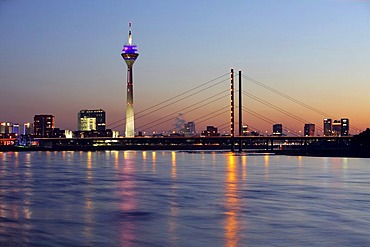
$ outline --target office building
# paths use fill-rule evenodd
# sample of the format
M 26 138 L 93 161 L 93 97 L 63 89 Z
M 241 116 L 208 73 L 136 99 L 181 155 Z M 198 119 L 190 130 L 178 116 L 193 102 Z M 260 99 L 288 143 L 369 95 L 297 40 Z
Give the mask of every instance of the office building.
M 32 124 L 30 123 L 24 123 L 23 126 L 23 135 L 27 135 L 32 134 Z
M 1 122 L 0 125 L 0 134 L 5 134 L 6 124 L 5 122 Z
M 332 136 L 340 136 L 341 134 L 341 129 L 342 129 L 341 125 L 341 121 L 339 120 L 334 120 L 332 123 Z
M 202 136 L 208 137 L 213 136 L 219 136 L 220 134 L 218 132 L 218 128 L 217 128 L 213 126 L 207 126 L 205 131 L 202 131 Z
M 13 123 L 9 122 L 1 122 L 0 125 L 0 133 L 3 134 L 10 134 L 14 133 L 13 130 Z
M 105 111 L 101 109 L 96 109 L 98 110 L 81 110 L 78 114 L 78 130 L 81 131 L 90 131 L 94 130 L 101 131 L 105 131 L 106 127 L 106 115 Z
M 184 128 L 180 132 L 186 136 L 192 136 L 196 135 L 196 131 L 195 124 L 194 122 L 189 122 L 184 124 Z
M 128 43 L 124 45 L 121 55 L 126 63 L 127 67 L 127 92 L 126 115 L 126 120 L 125 137 L 134 137 L 135 135 L 134 124 L 134 118 L 133 95 L 133 66 L 135 62 L 139 55 L 138 51 L 137 50 L 137 46 L 132 43 L 131 23 L 129 23 Z
M 35 115 L 34 118 L 34 136 L 37 137 L 51 137 L 54 127 L 54 116 L 52 115 L 48 115 L 42 114 L 44 115 Z
M 273 127 L 273 136 L 282 136 L 283 134 L 283 128 L 282 124 L 274 124 Z
M 13 123 L 12 128 L 12 133 L 17 134 L 15 135 L 20 135 L 20 125 L 17 123 Z
M 342 118 L 341 121 L 341 136 L 348 136 L 349 134 L 349 119 L 345 118 Z
M 349 119 L 347 118 L 343 118 L 340 120 L 336 120 L 332 121 L 331 119 L 324 119 L 324 135 L 327 136 L 348 136 L 349 134 Z
M 246 126 L 242 126 L 242 136 L 249 136 L 250 134 L 248 128 L 248 126 L 244 125 Z
M 305 124 L 304 127 L 304 136 L 315 136 L 315 124 Z
M 0 133 L 3 134 L 14 134 L 19 135 L 20 133 L 20 127 L 18 123 L 6 122 L 1 122 L 0 125 Z
M 323 121 L 324 136 L 331 136 L 332 134 L 332 119 L 324 119 Z

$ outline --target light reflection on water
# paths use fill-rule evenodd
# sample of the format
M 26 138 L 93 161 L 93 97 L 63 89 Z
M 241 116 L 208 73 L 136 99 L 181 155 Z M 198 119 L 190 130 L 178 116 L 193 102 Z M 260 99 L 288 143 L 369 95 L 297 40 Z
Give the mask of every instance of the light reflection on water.
M 214 152 L 192 153 L 168 151 L 108 151 L 104 152 L 62 152 L 0 153 L 0 246 L 36 246 L 40 244 L 62 246 L 211 246 L 368 246 L 370 242 L 368 231 L 370 227 L 370 189 L 369 185 L 370 169 L 367 159 L 295 157 L 260 155 L 237 155 Z
M 240 229 L 240 224 L 238 220 L 239 216 L 239 210 L 240 204 L 239 206 L 238 190 L 237 185 L 238 187 L 238 182 L 236 166 L 236 156 L 230 155 L 228 157 L 227 170 L 227 174 L 225 184 L 225 188 L 226 206 L 225 204 L 226 212 L 225 236 L 226 242 L 226 246 L 234 247 L 238 245 L 238 236 Z

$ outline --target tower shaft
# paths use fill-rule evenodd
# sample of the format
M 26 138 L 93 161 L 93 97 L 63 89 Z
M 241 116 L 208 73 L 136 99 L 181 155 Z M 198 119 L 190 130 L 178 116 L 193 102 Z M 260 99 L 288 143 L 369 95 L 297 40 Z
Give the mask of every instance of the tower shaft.
M 135 136 L 134 127 L 134 117 L 133 98 L 133 62 L 130 66 L 127 62 L 127 94 L 126 113 L 126 121 L 125 136 L 128 137 L 133 137 Z

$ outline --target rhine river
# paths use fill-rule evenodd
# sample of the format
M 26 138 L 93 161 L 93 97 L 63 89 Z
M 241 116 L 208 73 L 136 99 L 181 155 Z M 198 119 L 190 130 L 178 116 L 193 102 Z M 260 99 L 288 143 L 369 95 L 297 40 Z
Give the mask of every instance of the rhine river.
M 370 159 L 301 157 L 264 155 L 235 155 L 231 153 L 209 152 L 128 151 L 67 152 L 0 152 L 0 246 L 193 246 L 370 246 Z

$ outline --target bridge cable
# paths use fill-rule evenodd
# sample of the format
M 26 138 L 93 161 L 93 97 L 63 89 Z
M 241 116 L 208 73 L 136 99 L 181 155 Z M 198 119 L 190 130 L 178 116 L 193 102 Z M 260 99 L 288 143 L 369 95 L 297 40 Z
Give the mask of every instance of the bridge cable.
M 260 86 L 291 101 L 304 107 L 321 115 L 325 117 L 335 118 L 337 118 L 316 108 L 305 103 L 286 94 L 267 85 L 255 79 L 245 75 L 243 75 L 243 78 L 248 80 L 255 84 Z M 352 125 L 351 127 L 357 131 L 361 131 L 362 130 Z
M 186 91 L 182 93 L 172 97 L 154 105 L 155 106 L 151 106 L 143 110 L 138 112 L 137 114 L 141 114 L 142 113 L 150 110 L 153 108 L 157 107 L 174 99 L 188 93 L 193 91 L 208 84 L 217 80 L 225 76 L 231 74 L 229 73 L 230 72 L 226 73 L 213 79 L 206 82 L 200 85 Z M 108 125 L 109 126 L 111 126 L 117 123 L 125 120 L 127 118 L 123 118 Z
M 173 102 L 169 103 L 164 106 L 160 108 L 158 108 L 154 110 L 147 114 L 142 115 L 135 118 L 136 120 L 148 115 L 149 115 L 160 110 L 162 110 L 167 107 L 172 105 L 181 101 L 197 94 L 215 86 L 222 83 L 227 80 L 229 80 L 229 78 L 228 78 L 221 81 L 207 87 L 203 89 L 189 95 L 183 97 Z M 117 125 L 114 127 L 116 128 L 125 124 L 126 123 L 121 123 L 123 124 Z M 175 97 L 182 96 L 180 95 L 179 95 Z M 142 111 L 137 114 L 144 112 Z M 173 96 L 171 99 L 174 98 Z M 158 121 L 161 120 L 160 118 Z M 169 100 L 165 101 L 168 102 L 168 101 Z M 188 108 L 187 106 L 186 110 Z M 151 108 L 153 108 L 152 106 Z M 149 109 L 148 107 L 147 109 Z
M 184 110 L 188 110 L 182 114 L 186 114 L 193 111 L 201 108 L 215 102 L 228 96 L 229 95 L 224 93 L 230 91 L 228 90 L 225 91 L 223 91 L 215 95 L 209 97 L 180 110 L 178 110 L 167 115 L 150 123 L 139 126 L 138 129 L 139 129 L 152 124 L 159 121 L 169 117 L 175 114 Z M 206 104 L 204 104 L 193 109 L 190 109 L 190 108 L 200 104 L 201 103 L 208 101 L 210 99 L 220 95 L 221 94 L 225 94 L 211 101 Z M 165 120 L 157 124 L 150 126 L 151 128 L 159 125 L 174 119 L 177 117 L 172 117 L 172 118 Z M 148 128 L 142 130 L 146 130 L 150 128 L 148 127 Z

